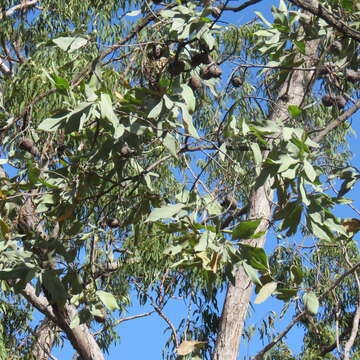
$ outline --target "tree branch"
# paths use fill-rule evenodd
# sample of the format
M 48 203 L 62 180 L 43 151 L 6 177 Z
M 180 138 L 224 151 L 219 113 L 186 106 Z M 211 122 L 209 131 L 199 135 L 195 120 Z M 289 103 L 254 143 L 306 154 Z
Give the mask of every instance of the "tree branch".
M 34 7 L 39 0 L 24 0 L 26 1 L 21 1 L 21 3 L 17 5 L 14 6 L 6 11 L 4 11 L 1 13 L 0 14 L 0 20 L 5 19 L 3 18 L 9 17 L 14 14 L 17 10 L 24 10 L 31 7 Z
M 358 100 L 355 104 L 336 119 L 332 121 L 322 130 L 319 133 L 316 137 L 311 140 L 315 142 L 318 143 L 331 131 L 338 126 L 344 122 L 351 116 L 359 109 L 360 109 L 360 100 Z
M 262 360 L 265 353 L 278 343 L 291 329 L 306 313 L 306 311 L 303 311 L 297 315 L 285 329 L 284 331 L 283 331 L 261 350 L 253 359 L 254 360 Z
M 278 343 L 291 329 L 301 318 L 307 314 L 307 311 L 303 311 L 297 315 L 286 328 L 283 332 L 282 332 L 276 337 L 259 352 L 257 354 L 253 359 L 254 360 L 261 360 L 267 351 L 268 351 Z M 325 298 L 329 292 L 330 292 L 339 285 L 339 284 L 344 278 L 352 273 L 357 270 L 360 266 L 360 262 L 358 262 L 349 270 L 344 273 L 338 277 L 336 281 L 320 296 L 319 295 L 319 300 L 321 300 Z M 360 309 L 358 315 L 360 316 Z
M 226 10 L 236 12 L 238 12 L 250 6 L 260 2 L 261 0 L 251 0 L 247 1 L 241 5 L 237 7 L 223 6 L 218 7 L 222 10 Z
M 54 322 L 56 322 L 56 318 L 51 306 L 48 300 L 43 296 L 37 296 L 34 288 L 29 282 L 25 287 L 25 289 L 21 291 L 21 294 L 38 310 L 43 314 L 49 318 Z
M 347 25 L 345 23 L 335 16 L 319 2 L 316 0 L 289 0 L 290 2 L 299 7 L 322 19 L 331 26 L 346 36 L 349 37 L 358 42 L 360 42 L 360 33 Z

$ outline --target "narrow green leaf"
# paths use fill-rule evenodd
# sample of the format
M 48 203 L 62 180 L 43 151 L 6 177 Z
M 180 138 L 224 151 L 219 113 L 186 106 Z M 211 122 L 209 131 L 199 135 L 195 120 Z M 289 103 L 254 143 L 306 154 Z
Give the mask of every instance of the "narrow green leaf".
M 294 118 L 301 114 L 302 110 L 296 105 L 289 105 L 288 107 L 288 111 L 291 117 Z
M 148 118 L 152 119 L 151 118 L 155 119 L 158 118 L 161 113 L 163 106 L 163 99 L 161 99 L 159 103 L 149 112 L 148 117 Z
M 304 274 L 302 270 L 299 266 L 292 265 L 290 269 L 291 271 L 291 276 L 293 281 L 298 285 L 300 285 L 303 280 Z
M 115 131 L 114 132 L 114 138 L 116 139 L 120 138 L 123 134 L 125 130 L 124 126 L 120 124 L 119 120 L 114 112 L 112 102 L 110 97 L 108 94 L 102 93 L 100 99 L 100 109 L 102 117 L 108 119 L 112 124 Z
M 267 272 L 269 269 L 268 259 L 264 250 L 265 249 L 255 247 L 245 244 L 239 244 L 240 249 L 241 257 L 246 260 L 249 265 L 258 270 Z
M 257 284 L 261 286 L 262 285 L 261 282 L 258 277 L 257 270 L 255 269 L 244 261 L 243 260 L 242 265 L 245 271 L 248 276 L 253 282 L 253 283 Z
M 307 177 L 311 182 L 314 182 L 316 180 L 317 174 L 316 170 L 313 167 L 307 160 L 304 160 L 303 167 L 304 165 L 304 170 Z

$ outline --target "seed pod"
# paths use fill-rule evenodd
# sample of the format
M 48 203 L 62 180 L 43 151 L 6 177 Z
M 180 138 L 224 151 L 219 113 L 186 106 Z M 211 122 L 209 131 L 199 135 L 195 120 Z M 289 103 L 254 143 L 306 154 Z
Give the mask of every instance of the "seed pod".
M 330 51 L 333 53 L 338 55 L 342 50 L 342 45 L 340 41 L 336 41 L 332 43 L 330 47 Z
M 160 59 L 162 51 L 162 47 L 159 45 L 155 45 L 153 48 L 153 54 L 155 59 Z
M 211 57 L 208 53 L 204 52 L 197 54 L 192 57 L 191 60 L 191 65 L 195 67 L 201 64 L 210 64 L 212 61 Z
M 95 315 L 94 318 L 95 321 L 99 323 L 104 323 L 106 321 L 105 316 L 101 317 L 103 316 Z
M 38 150 L 34 143 L 31 139 L 27 138 L 23 138 L 20 142 L 19 144 L 19 148 L 25 151 L 30 153 L 34 156 L 38 156 L 40 155 Z
M 346 71 L 346 75 L 345 76 L 347 80 L 353 83 L 360 81 L 360 71 L 356 71 L 351 69 L 347 69 Z
M 201 87 L 201 82 L 200 78 L 196 76 L 192 76 L 190 80 L 190 86 L 195 90 Z
M 120 152 L 123 156 L 127 156 L 130 155 L 135 152 L 135 151 L 131 149 L 126 145 L 125 145 L 121 147 Z
M 236 88 L 241 86 L 243 83 L 243 82 L 242 78 L 238 77 L 234 77 L 231 79 L 231 83 L 235 88 L 236 86 Z
M 169 73 L 173 75 L 178 75 L 185 71 L 185 63 L 182 61 L 176 60 L 174 61 L 173 61 L 169 64 L 168 69 Z
M 237 209 L 237 202 L 231 195 L 227 195 L 221 204 L 224 208 L 229 208 L 233 210 Z
M 119 220 L 115 218 L 107 218 L 106 220 L 106 224 L 111 228 L 117 228 L 120 224 Z
M 320 65 L 317 67 L 317 71 L 318 77 L 322 77 L 327 75 L 329 72 L 329 67 L 326 65 Z
M 335 103 L 338 108 L 338 109 L 342 109 L 344 108 L 346 104 L 346 99 L 341 95 L 339 95 L 335 97 Z
M 208 80 L 212 78 L 212 75 L 211 75 L 209 67 L 203 67 L 201 70 L 201 71 L 200 75 L 202 79 L 207 80 Z
M 219 16 L 220 18 L 221 12 L 221 10 L 217 7 L 213 7 L 211 11 L 212 16 L 217 19 Z
M 331 96 L 327 94 L 322 97 L 322 104 L 327 107 L 333 106 L 334 102 L 334 100 Z
M 209 68 L 209 71 L 212 77 L 217 78 L 221 76 L 222 75 L 222 71 L 219 66 L 215 65 L 211 65 Z

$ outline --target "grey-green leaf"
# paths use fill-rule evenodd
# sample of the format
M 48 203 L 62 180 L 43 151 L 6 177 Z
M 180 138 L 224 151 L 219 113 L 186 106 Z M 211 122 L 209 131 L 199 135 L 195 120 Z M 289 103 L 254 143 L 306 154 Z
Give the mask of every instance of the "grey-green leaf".
M 97 290 L 99 291 L 96 291 L 96 294 L 104 305 L 107 308 L 111 311 L 113 311 L 117 309 L 119 309 L 119 307 L 115 298 L 113 294 L 101 290 Z
M 263 302 L 274 293 L 277 287 L 277 282 L 269 282 L 262 286 L 254 302 L 255 304 L 259 304 Z
M 310 293 L 307 293 L 303 296 L 303 300 L 305 308 L 310 314 L 315 315 L 317 314 L 319 307 L 319 302 L 317 296 L 312 292 L 308 292 Z

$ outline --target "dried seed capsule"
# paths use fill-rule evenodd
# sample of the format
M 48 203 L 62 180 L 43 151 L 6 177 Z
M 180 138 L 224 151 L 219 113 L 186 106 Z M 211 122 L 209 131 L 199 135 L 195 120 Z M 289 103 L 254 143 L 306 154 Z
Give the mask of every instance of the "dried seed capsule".
M 107 218 L 106 220 L 106 224 L 111 228 L 115 228 L 119 226 L 120 224 L 119 220 L 115 218 Z
M 20 142 L 19 145 L 20 149 L 21 149 L 32 154 L 34 156 L 38 156 L 40 155 L 38 150 L 34 143 L 31 139 L 27 138 L 23 138 Z
M 175 60 L 169 64 L 168 70 L 170 74 L 174 75 L 178 75 L 185 71 L 185 64 L 183 61 Z
M 240 87 L 243 83 L 243 82 L 242 78 L 238 77 L 233 77 L 231 80 L 231 84 L 235 87 Z
M 191 60 L 191 65 L 195 67 L 201 64 L 210 64 L 212 61 L 211 57 L 208 53 L 204 52 L 197 54 L 192 57 Z
M 347 80 L 353 83 L 360 81 L 360 71 L 356 71 L 351 69 L 347 69 L 346 72 L 345 76 Z
M 340 109 L 341 109 L 345 107 L 346 103 L 346 98 L 341 95 L 339 95 L 335 97 L 335 103 L 339 110 Z
M 190 80 L 190 85 L 193 89 L 197 89 L 201 87 L 201 82 L 200 78 L 199 78 L 196 76 L 192 76 Z
M 322 101 L 323 105 L 328 107 L 333 106 L 334 102 L 334 100 L 331 96 L 327 94 L 322 97 Z
M 217 78 L 221 76 L 222 72 L 222 71 L 219 66 L 215 65 L 211 65 L 209 69 L 209 71 L 212 76 L 212 77 Z

